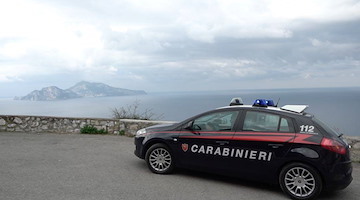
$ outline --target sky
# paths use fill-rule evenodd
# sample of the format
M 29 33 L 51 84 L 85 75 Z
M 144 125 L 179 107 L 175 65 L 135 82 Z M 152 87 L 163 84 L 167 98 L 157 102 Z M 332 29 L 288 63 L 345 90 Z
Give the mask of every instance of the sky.
M 34 90 L 49 86 L 56 86 L 66 89 L 81 81 L 101 82 L 116 87 L 140 90 L 150 92 L 255 89 L 337 87 L 360 87 L 360 0 L 301 0 L 297 1 L 281 0 L 170 0 L 40 0 L 0 0 L 0 97 L 23 96 Z

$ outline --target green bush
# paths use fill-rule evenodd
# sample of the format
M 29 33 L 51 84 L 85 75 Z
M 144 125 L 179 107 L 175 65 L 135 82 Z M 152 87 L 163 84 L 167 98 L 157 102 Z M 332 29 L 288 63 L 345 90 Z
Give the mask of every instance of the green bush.
M 92 125 L 86 125 L 82 128 L 81 128 L 80 132 L 83 134 L 107 134 L 108 132 L 104 129 L 100 129 L 100 130 L 95 127 Z
M 119 135 L 125 135 L 125 130 L 121 130 L 119 133 Z

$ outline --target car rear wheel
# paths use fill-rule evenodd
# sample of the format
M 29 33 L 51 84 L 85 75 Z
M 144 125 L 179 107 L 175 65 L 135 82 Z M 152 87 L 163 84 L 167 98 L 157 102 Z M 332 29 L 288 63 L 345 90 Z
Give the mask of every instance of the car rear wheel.
M 281 189 L 293 199 L 302 200 L 306 200 L 316 198 L 320 193 L 322 189 L 322 182 L 321 178 L 319 174 L 315 169 L 308 165 L 301 163 L 293 163 L 284 167 L 281 172 L 279 178 Z
M 174 168 L 174 162 L 172 154 L 170 150 L 166 145 L 160 143 L 152 145 L 148 150 L 147 150 L 145 158 L 147 165 L 152 172 L 159 174 L 167 174 L 172 172 Z

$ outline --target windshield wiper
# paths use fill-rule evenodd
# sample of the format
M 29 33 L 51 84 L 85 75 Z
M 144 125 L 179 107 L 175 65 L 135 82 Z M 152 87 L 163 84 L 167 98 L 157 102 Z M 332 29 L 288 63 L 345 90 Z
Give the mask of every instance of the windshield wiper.
M 343 136 L 345 134 L 341 133 L 338 135 L 339 138 Z

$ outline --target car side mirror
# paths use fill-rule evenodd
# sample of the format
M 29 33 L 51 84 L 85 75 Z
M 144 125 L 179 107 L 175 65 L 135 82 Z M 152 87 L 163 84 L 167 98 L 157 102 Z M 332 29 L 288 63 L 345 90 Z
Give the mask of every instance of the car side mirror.
M 192 130 L 196 131 L 200 131 L 201 129 L 201 127 L 199 125 L 195 124 L 194 126 L 193 124 Z
M 194 126 L 193 121 L 191 121 L 187 123 L 184 127 L 184 129 L 191 131 L 200 131 L 201 129 L 201 127 L 200 126 L 196 124 Z
M 192 123 L 193 125 L 193 121 L 191 121 L 187 123 L 183 128 L 187 130 L 193 130 Z

